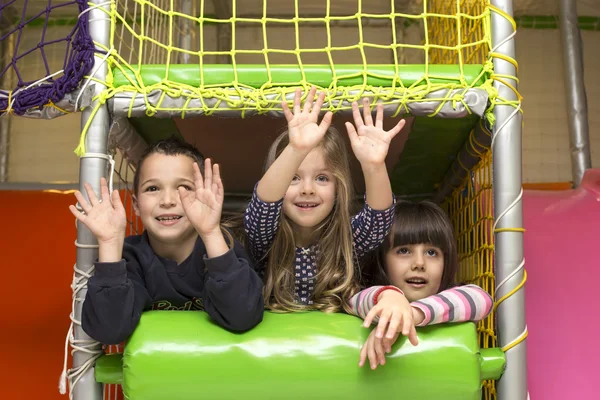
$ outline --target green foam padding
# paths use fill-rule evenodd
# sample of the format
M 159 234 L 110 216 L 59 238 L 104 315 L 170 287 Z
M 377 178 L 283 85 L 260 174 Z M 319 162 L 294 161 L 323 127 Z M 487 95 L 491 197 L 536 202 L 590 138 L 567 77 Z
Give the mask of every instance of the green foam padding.
M 479 119 L 479 116 L 472 115 L 468 117 L 457 119 L 434 118 L 428 117 L 416 117 L 400 158 L 390 173 L 390 178 L 393 190 L 396 195 L 402 196 L 406 195 L 427 197 L 437 191 L 437 187 L 455 160 L 458 153 L 468 138 L 470 133 Z
M 138 327 L 126 345 L 123 355 L 123 392 L 128 400 L 162 400 L 167 399 L 190 400 L 199 398 L 236 400 L 271 399 L 283 398 L 293 400 L 316 398 L 329 399 L 401 398 L 415 400 L 481 400 L 482 377 L 491 377 L 499 371 L 496 354 L 493 362 L 485 362 L 479 350 L 475 325 L 471 323 L 438 325 L 432 327 L 418 328 L 420 343 L 416 348 L 401 337 L 387 356 L 387 364 L 374 371 L 367 367 L 358 368 L 359 352 L 370 331 L 362 326 L 360 319 L 346 314 L 328 314 L 317 312 L 286 314 L 265 313 L 263 322 L 253 329 L 243 334 L 231 333 L 219 327 L 204 312 L 152 311 L 143 314 Z
M 306 82 L 322 87 L 328 87 L 333 80 L 333 71 L 329 65 L 305 65 L 301 68 L 297 65 L 270 65 L 271 80 L 264 64 L 241 64 L 234 67 L 229 64 L 207 64 L 200 66 L 196 64 L 173 64 L 168 66 L 164 65 L 147 64 L 139 66 L 139 74 L 145 86 L 151 86 L 167 80 L 194 87 L 201 87 L 201 71 L 203 72 L 204 86 L 212 86 L 231 87 L 236 77 L 239 84 L 259 89 L 267 82 L 271 82 L 269 86 L 296 86 L 303 81 L 302 70 L 305 74 Z M 426 84 L 424 77 L 427 71 L 431 84 L 460 84 L 460 65 L 444 64 L 410 64 L 398 66 L 398 75 L 405 87 L 417 84 Z M 397 71 L 393 65 L 368 65 L 367 85 L 380 87 L 391 87 Z M 338 86 L 354 86 L 363 84 L 363 65 L 335 65 L 336 77 L 353 75 L 336 81 Z M 474 86 L 482 85 L 486 78 L 481 64 L 464 64 L 462 68 L 465 83 Z M 133 71 L 127 69 L 125 73 L 116 67 L 113 71 L 113 81 L 112 86 L 116 88 L 137 82 Z
M 123 373 L 122 364 L 122 359 L 123 355 L 120 353 L 115 354 L 104 354 L 96 360 L 95 367 L 95 378 L 97 382 L 116 384 L 122 384 Z

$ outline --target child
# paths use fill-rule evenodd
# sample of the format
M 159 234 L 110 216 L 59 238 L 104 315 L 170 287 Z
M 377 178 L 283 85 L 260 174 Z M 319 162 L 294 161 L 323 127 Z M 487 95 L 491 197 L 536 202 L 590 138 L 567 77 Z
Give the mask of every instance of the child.
M 361 352 L 359 366 L 363 366 L 368 356 L 372 369 L 385 364 L 385 353 L 389 353 L 400 332 L 415 346 L 418 342 L 415 327 L 450 322 L 479 321 L 488 315 L 493 305 L 491 296 L 476 285 L 455 286 L 454 281 L 458 266 L 457 245 L 451 221 L 443 210 L 433 203 L 425 201 L 418 203 L 399 201 L 396 207 L 396 215 L 393 230 L 375 254 L 374 260 L 363 268 L 363 279 L 369 285 L 387 285 L 371 287 L 360 292 L 351 299 L 352 313 L 364 319 L 364 326 L 368 328 L 375 319 L 379 319 L 378 325 L 371 333 Z
M 362 167 L 366 185 L 366 204 L 362 211 L 351 219 L 349 210 L 352 197 L 352 184 L 346 145 L 340 134 L 329 126 L 333 115 L 327 112 L 321 122 L 317 124 L 325 93 L 321 93 L 313 105 L 316 89 L 312 87 L 301 110 L 301 90 L 295 92 L 293 114 L 284 101 L 282 105 L 288 124 L 288 131 L 282 134 L 271 146 L 266 164 L 266 172 L 258 183 L 245 213 L 244 224 L 252 254 L 262 265 L 266 264 L 264 297 L 268 308 L 278 311 L 320 310 L 330 312 L 349 310 L 348 299 L 358 291 L 354 261 L 379 245 L 392 226 L 394 200 L 385 164 L 385 160 L 391 139 L 403 128 L 403 120 L 387 133 L 383 129 L 383 107 L 379 105 L 374 125 L 368 101 L 364 100 L 364 123 L 356 103 L 352 105 L 354 119 L 358 132 L 350 122 L 346 124 L 352 148 Z
M 242 246 L 233 240 L 230 234 L 221 230 L 220 221 L 223 199 L 223 189 L 218 164 L 212 167 L 209 158 L 205 161 L 204 180 L 199 168 L 202 163 L 202 155 L 191 145 L 175 139 L 166 139 L 149 148 L 140 161 L 134 177 L 134 210 L 142 220 L 145 230 L 142 235 L 125 237 L 126 215 L 117 190 L 110 194 L 105 179 L 101 179 L 101 201 L 97 198 L 89 184 L 85 184 L 89 202 L 77 191 L 75 195 L 83 211 L 71 205 L 70 210 L 78 220 L 87 226 L 97 239 L 99 248 L 98 260 L 95 265 L 95 275 L 90 278 L 82 312 L 82 328 L 89 336 L 102 343 L 117 344 L 128 338 L 137 326 L 142 312 L 148 310 L 205 310 L 220 326 L 233 331 L 247 331 L 262 321 L 264 306 L 261 279 L 251 267 Z

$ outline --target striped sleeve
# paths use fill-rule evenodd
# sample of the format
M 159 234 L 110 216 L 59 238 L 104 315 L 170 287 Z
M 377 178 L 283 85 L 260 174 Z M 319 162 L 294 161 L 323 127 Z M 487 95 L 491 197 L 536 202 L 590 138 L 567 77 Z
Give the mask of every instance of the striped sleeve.
M 471 285 L 460 286 L 449 289 L 423 299 L 411 303 L 411 306 L 418 308 L 424 313 L 425 319 L 417 326 L 423 326 L 451 322 L 479 321 L 486 317 L 491 311 L 493 304 L 492 298 L 489 294 L 479 287 L 471 284 Z
M 374 299 L 375 295 L 379 289 L 383 288 L 385 286 L 373 286 L 368 288 L 361 291 L 353 296 L 350 300 L 351 314 L 359 317 L 364 319 L 374 305 Z

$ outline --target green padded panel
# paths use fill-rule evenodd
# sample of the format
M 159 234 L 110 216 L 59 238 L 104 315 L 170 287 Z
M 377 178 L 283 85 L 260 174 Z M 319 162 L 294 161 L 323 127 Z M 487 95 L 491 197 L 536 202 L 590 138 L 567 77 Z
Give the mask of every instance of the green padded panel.
M 395 195 L 427 195 L 437 191 L 437 187 L 454 161 L 459 151 L 467 140 L 479 117 L 473 115 L 468 117 L 459 119 L 450 119 L 423 117 L 416 117 L 399 161 L 390 173 L 390 178 Z
M 139 135 L 149 144 L 174 136 L 182 140 L 182 136 L 176 124 L 173 119 L 167 118 L 135 117 L 137 118 L 129 118 L 129 122 L 133 125 Z
M 217 326 L 203 312 L 151 311 L 143 314 L 138 327 L 126 345 L 123 357 L 123 391 L 128 400 L 161 400 L 168 399 L 189 400 L 202 398 L 240 400 L 263 399 L 332 399 L 401 398 L 415 400 L 441 399 L 450 400 L 481 400 L 481 377 L 495 377 L 503 367 L 501 352 L 482 357 L 479 350 L 475 325 L 471 323 L 442 325 L 417 329 L 421 343 L 415 348 L 401 337 L 388 356 L 386 365 L 373 371 L 366 367 L 358 368 L 359 351 L 369 333 L 358 318 L 344 314 L 326 314 L 317 312 L 286 314 L 265 313 L 264 321 L 251 331 L 241 334 L 230 333 Z
M 270 65 L 272 85 L 281 86 L 294 86 L 302 82 L 302 70 L 305 72 L 306 82 L 322 87 L 328 87 L 333 80 L 333 73 L 330 65 L 304 65 L 302 69 L 297 65 Z M 419 82 L 426 83 L 423 78 L 427 70 L 432 84 L 449 83 L 459 83 L 460 71 L 460 65 L 442 64 L 410 64 L 398 66 L 398 74 L 405 88 Z M 205 86 L 219 86 L 230 87 L 235 79 L 234 67 L 229 64 L 204 64 L 202 68 Z M 240 64 L 235 67 L 239 84 L 255 88 L 261 88 L 270 79 L 264 64 Z M 174 82 L 200 88 L 201 83 L 200 68 L 198 64 L 173 64 L 168 67 L 168 81 Z M 393 65 L 368 65 L 367 85 L 388 87 L 392 86 L 396 70 Z M 354 86 L 363 84 L 363 65 L 335 65 L 336 76 L 357 75 L 352 77 L 337 80 L 337 86 Z M 145 86 L 157 84 L 163 81 L 167 76 L 167 66 L 148 64 L 140 66 L 139 73 Z M 484 82 L 483 66 L 475 64 L 465 64 L 463 67 L 464 81 L 471 86 L 478 86 Z M 119 87 L 136 82 L 134 72 L 129 70 L 125 73 L 116 67 L 113 71 L 113 87 Z

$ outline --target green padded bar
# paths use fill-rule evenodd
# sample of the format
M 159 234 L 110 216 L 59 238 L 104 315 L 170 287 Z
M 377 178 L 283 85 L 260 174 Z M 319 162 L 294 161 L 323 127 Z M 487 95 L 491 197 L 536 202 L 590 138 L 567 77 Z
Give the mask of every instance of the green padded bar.
M 480 349 L 482 380 L 498 380 L 502 375 L 506 366 L 506 357 L 504 352 L 499 348 L 490 348 L 486 349 Z
M 270 65 L 271 79 L 270 81 L 266 66 L 261 64 L 241 64 L 234 66 L 227 64 L 203 64 L 204 86 L 221 86 L 230 87 L 235 80 L 236 72 L 238 84 L 260 89 L 266 82 L 272 82 L 272 86 L 297 86 L 302 80 L 302 69 L 306 77 L 306 82 L 322 87 L 328 87 L 333 80 L 333 73 L 330 65 L 305 65 L 301 68 L 296 65 Z M 200 87 L 201 83 L 200 68 L 199 64 L 173 64 L 168 67 L 168 76 L 166 65 L 155 65 L 149 64 L 138 67 L 144 86 L 154 85 L 166 80 L 188 85 L 194 87 Z M 436 64 L 425 65 L 418 64 L 398 65 L 398 74 L 405 87 L 410 86 L 417 82 L 426 83 L 423 79 L 427 70 L 431 84 L 459 83 L 460 71 L 460 65 Z M 368 65 L 367 85 L 380 87 L 391 87 L 396 71 L 393 65 Z M 355 75 L 337 81 L 337 86 L 354 86 L 363 84 L 363 64 L 352 65 L 335 65 L 336 76 Z M 463 68 L 464 79 L 467 84 L 478 86 L 484 82 L 483 65 L 465 64 Z M 127 69 L 125 74 L 116 67 L 113 71 L 113 87 L 119 87 L 131 84 L 130 80 L 136 82 L 133 71 Z
M 123 375 L 122 362 L 122 353 L 116 353 L 118 354 L 103 355 L 96 360 L 95 367 L 95 378 L 97 382 L 108 384 L 122 384 Z
M 358 368 L 359 351 L 370 331 L 362 327 L 361 319 L 345 314 L 326 314 L 317 312 L 286 314 L 265 313 L 264 321 L 252 330 L 243 334 L 230 333 L 217 326 L 203 312 L 151 311 L 143 314 L 138 327 L 126 345 L 123 357 L 123 391 L 128 400 L 162 400 L 167 399 L 190 400 L 199 398 L 236 400 L 269 399 L 285 398 L 291 400 L 313 398 L 340 399 L 391 398 L 418 400 L 481 400 L 482 367 L 485 363 L 480 355 L 475 326 L 471 323 L 442 325 L 417 329 L 421 343 L 415 348 L 401 337 L 388 356 L 386 365 L 373 371 L 366 367 Z

